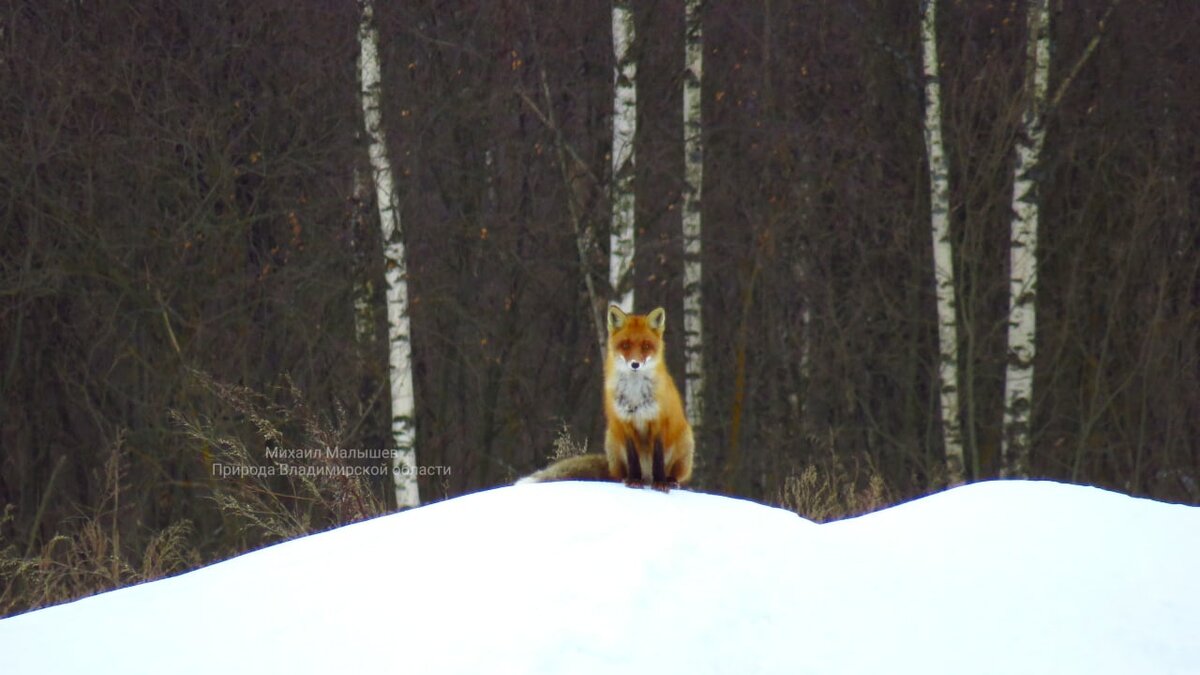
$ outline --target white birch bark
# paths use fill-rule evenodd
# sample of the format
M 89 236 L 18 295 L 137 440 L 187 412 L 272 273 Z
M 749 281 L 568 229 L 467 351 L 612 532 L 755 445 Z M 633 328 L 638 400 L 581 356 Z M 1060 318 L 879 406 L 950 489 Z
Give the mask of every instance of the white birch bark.
M 947 464 L 947 480 L 950 485 L 961 483 L 964 477 L 964 455 L 959 411 L 958 380 L 958 362 L 957 299 L 949 216 L 949 168 L 942 135 L 940 79 L 936 31 L 936 0 L 923 0 L 921 32 L 925 97 L 924 133 L 930 181 L 930 210 L 938 326 L 939 359 L 938 368 L 943 437 Z
M 635 173 L 634 140 L 636 129 L 636 63 L 629 51 L 634 39 L 634 19 L 630 0 L 614 0 L 612 11 L 612 32 L 614 55 L 614 91 L 611 189 L 610 196 L 611 210 L 610 258 L 609 279 L 613 290 L 615 303 L 627 311 L 634 311 L 633 279 L 635 215 L 634 178 Z
M 370 163 L 374 180 L 384 248 L 388 331 L 390 388 L 392 417 L 394 491 L 398 509 L 419 505 L 415 446 L 414 399 L 405 251 L 392 172 L 386 150 L 386 138 L 381 118 L 381 78 L 377 31 L 373 14 L 373 0 L 360 0 L 361 20 L 359 29 L 361 96 Z
M 685 0 L 685 66 L 683 100 L 683 118 L 685 177 L 683 197 L 682 228 L 684 251 L 684 296 L 685 405 L 688 420 L 694 430 L 698 430 L 703 420 L 703 399 L 704 377 L 703 357 L 701 243 L 702 221 L 703 149 L 702 102 L 703 46 L 702 23 L 699 0 Z
M 356 166 L 354 170 L 354 182 L 350 234 L 356 269 L 362 270 L 365 266 L 360 264 L 365 257 L 365 242 L 359 238 L 367 230 L 365 226 L 368 212 L 368 199 L 371 187 L 371 183 L 366 172 Z M 373 294 L 373 283 L 358 273 L 354 283 L 353 304 L 356 341 L 361 345 L 373 342 L 375 337 L 374 328 L 374 316 L 370 300 Z
M 1017 477 L 1028 475 L 1035 349 L 1037 274 L 1037 242 L 1039 218 L 1038 180 L 1034 173 L 1039 163 L 1044 141 L 1044 117 L 1048 84 L 1050 46 L 1048 0 L 1030 0 L 1028 6 L 1028 26 L 1023 120 L 1016 146 L 1012 201 L 1013 216 L 1010 243 L 1010 285 L 1002 449 L 1002 474 Z

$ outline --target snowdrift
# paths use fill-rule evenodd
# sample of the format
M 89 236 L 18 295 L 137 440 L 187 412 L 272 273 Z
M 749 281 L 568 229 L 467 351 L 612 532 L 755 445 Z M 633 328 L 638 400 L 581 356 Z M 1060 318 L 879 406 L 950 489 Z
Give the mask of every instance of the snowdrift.
M 0 621 L 0 662 L 4 673 L 326 673 L 359 671 L 410 673 L 1200 673 L 1200 509 L 1136 499 L 1096 489 L 1043 482 L 1006 481 L 965 486 L 864 517 L 821 526 L 752 502 L 683 491 L 668 494 L 601 483 L 553 483 L 496 489 L 272 546 L 177 577 L 123 589 Z

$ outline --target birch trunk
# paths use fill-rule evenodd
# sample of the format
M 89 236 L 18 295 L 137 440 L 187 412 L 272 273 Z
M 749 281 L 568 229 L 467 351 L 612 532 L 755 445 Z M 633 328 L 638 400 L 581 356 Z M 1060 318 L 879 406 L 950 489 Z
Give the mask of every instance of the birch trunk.
M 947 480 L 950 485 L 962 483 L 964 476 L 964 455 L 959 411 L 957 303 L 952 243 L 949 220 L 949 168 L 944 146 L 941 122 L 940 80 L 936 30 L 936 0 L 924 0 L 921 32 L 925 90 L 925 110 L 924 131 L 930 181 L 930 210 L 938 326 L 939 360 L 938 369 L 943 438 L 947 465 Z
M 1030 0 L 1028 7 L 1028 26 L 1023 120 L 1016 147 L 1012 202 L 1013 217 L 1010 244 L 1010 285 L 1002 453 L 1002 475 L 1018 477 L 1027 475 L 1029 459 L 1036 330 L 1037 248 L 1039 209 L 1038 183 L 1035 175 L 1044 142 L 1044 124 L 1049 68 L 1049 33 L 1048 0 Z
M 415 445 L 414 400 L 406 263 L 405 252 L 392 172 L 386 150 L 386 138 L 381 118 L 381 79 L 377 32 L 373 14 L 373 0 L 362 0 L 359 32 L 361 97 L 370 164 L 372 170 L 381 225 L 385 267 L 392 429 L 394 448 L 393 463 L 393 479 L 397 508 L 419 506 Z
M 629 51 L 634 39 L 634 20 L 630 0 L 614 0 L 612 11 L 612 31 L 614 54 L 614 93 L 611 190 L 610 281 L 614 295 L 614 302 L 627 311 L 634 311 L 633 279 L 635 210 L 634 179 L 635 172 L 634 141 L 636 129 L 636 63 Z
M 684 316 L 685 386 L 686 415 L 695 432 L 703 422 L 703 400 L 704 372 L 703 355 L 701 245 L 702 219 L 703 155 L 702 97 L 703 51 L 702 24 L 699 0 L 685 0 L 685 67 L 683 101 L 683 119 L 685 174 L 685 186 L 683 196 L 682 229 L 684 250 Z
M 365 241 L 361 236 L 368 231 L 366 226 L 369 210 L 369 197 L 371 185 L 366 172 L 357 166 L 354 170 L 354 182 L 350 231 L 350 238 L 356 270 L 363 270 L 368 268 L 363 262 L 365 258 Z M 363 345 L 374 342 L 374 316 L 370 300 L 373 294 L 373 284 L 360 272 L 356 273 L 354 285 L 353 301 L 355 334 L 357 343 Z

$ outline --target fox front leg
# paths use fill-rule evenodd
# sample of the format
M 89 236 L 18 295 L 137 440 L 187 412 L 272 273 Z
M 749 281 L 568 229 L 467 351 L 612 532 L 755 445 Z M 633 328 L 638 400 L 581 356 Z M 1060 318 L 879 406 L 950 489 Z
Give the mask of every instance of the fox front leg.
M 655 489 L 666 492 L 673 488 L 680 487 L 677 481 L 667 476 L 665 468 L 664 451 L 662 440 L 660 437 L 655 439 L 653 455 L 653 480 L 652 485 Z
M 626 481 L 626 485 L 633 487 L 640 487 L 643 483 L 642 469 L 640 459 L 632 438 L 626 440 L 626 458 L 627 464 Z

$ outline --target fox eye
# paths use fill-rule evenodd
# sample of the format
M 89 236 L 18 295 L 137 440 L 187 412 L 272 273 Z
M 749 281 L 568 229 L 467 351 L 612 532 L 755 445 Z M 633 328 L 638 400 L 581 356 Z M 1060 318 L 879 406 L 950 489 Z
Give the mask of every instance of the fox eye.
M 649 341 L 642 341 L 641 347 L 644 352 L 651 352 L 653 349 L 653 344 Z
M 631 341 L 627 340 L 623 340 L 618 346 L 621 351 L 626 351 L 630 350 L 632 346 Z

